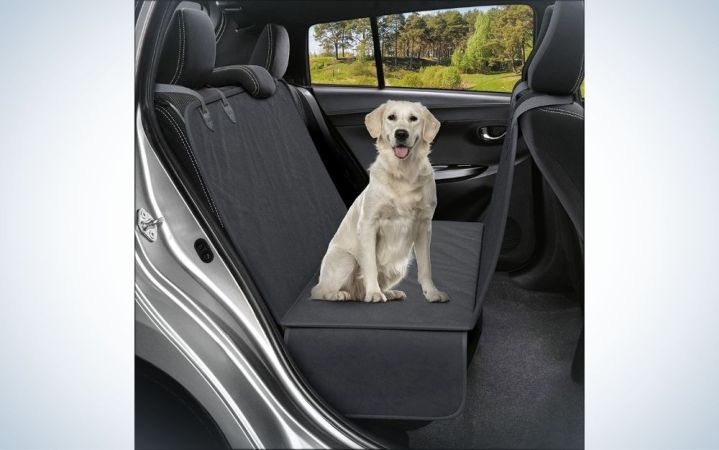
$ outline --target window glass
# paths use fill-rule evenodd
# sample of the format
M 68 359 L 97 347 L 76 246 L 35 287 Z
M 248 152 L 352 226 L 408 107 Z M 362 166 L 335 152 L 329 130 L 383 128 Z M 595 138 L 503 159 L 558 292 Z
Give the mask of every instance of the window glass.
M 383 61 L 385 84 L 389 86 L 470 90 L 481 91 L 510 92 L 520 76 L 523 65 L 532 49 L 533 39 L 533 10 L 525 5 L 495 6 L 459 8 L 398 14 L 379 17 L 378 24 Z
M 373 51 L 374 47 L 369 17 L 358 19 L 319 24 L 312 26 L 309 31 L 309 60 L 311 80 L 313 84 L 356 85 L 367 86 L 377 86 L 377 76 Z

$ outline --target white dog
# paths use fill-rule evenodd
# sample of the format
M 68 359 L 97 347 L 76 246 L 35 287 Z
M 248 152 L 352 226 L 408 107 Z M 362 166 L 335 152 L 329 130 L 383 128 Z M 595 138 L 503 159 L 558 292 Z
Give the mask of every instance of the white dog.
M 311 290 L 312 298 L 337 301 L 346 300 L 361 300 L 372 302 L 405 299 L 406 293 L 390 289 L 404 279 L 410 260 L 413 246 L 417 262 L 419 283 L 427 300 L 431 302 L 447 302 L 449 296 L 435 287 L 431 274 L 430 255 L 431 225 L 436 203 L 436 190 L 432 167 L 428 158 L 430 146 L 440 127 L 439 121 L 422 104 L 402 101 L 388 101 L 366 116 L 365 123 L 370 135 L 376 139 L 377 158 L 370 168 L 370 180 L 368 185 L 351 206 L 330 243 L 321 265 L 319 283 Z

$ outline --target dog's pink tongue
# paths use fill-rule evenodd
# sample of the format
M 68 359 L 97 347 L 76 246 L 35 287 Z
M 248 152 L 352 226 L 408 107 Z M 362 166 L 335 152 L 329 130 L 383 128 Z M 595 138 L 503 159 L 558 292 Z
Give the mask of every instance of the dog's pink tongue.
M 401 159 L 403 159 L 407 157 L 409 150 L 407 147 L 403 146 L 398 146 L 394 147 L 394 152 L 395 156 Z

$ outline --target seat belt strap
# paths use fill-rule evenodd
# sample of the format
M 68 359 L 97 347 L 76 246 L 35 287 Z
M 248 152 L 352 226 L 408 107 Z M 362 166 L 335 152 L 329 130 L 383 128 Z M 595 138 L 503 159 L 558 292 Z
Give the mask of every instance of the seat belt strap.
M 529 88 L 528 82 L 526 81 L 519 81 L 515 86 L 512 92 L 512 96 L 511 101 L 512 104 L 515 104 L 520 94 Z

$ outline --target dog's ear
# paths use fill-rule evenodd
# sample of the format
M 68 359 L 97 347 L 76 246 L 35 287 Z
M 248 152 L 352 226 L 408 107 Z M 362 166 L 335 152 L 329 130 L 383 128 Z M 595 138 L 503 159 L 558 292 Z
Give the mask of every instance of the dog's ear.
M 423 116 L 423 123 L 422 136 L 424 140 L 428 143 L 432 142 L 436 136 L 440 128 L 440 123 L 426 107 L 422 104 Z
M 380 136 L 382 127 L 382 117 L 385 106 L 385 104 L 382 104 L 373 111 L 365 116 L 365 124 L 368 131 L 372 138 L 376 139 Z

